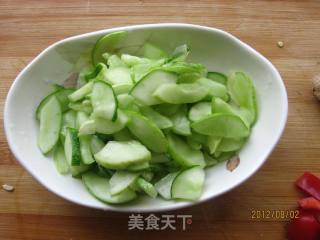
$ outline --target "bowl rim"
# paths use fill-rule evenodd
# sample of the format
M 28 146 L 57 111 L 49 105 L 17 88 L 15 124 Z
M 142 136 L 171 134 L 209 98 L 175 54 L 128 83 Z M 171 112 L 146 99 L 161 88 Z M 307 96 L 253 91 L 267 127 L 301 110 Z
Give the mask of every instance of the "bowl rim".
M 17 76 L 11 85 L 5 100 L 4 109 L 4 130 L 8 145 L 15 158 L 28 172 L 35 179 L 48 190 L 53 193 L 64 199 L 82 206 L 108 211 L 133 213 L 134 212 L 153 212 L 170 211 L 193 206 L 206 202 L 234 189 L 246 181 L 257 172 L 266 161 L 278 143 L 284 131 L 288 116 L 288 100 L 286 88 L 283 80 L 280 74 L 273 64 L 265 57 L 260 53 L 247 44 L 231 34 L 223 30 L 217 28 L 185 23 L 156 23 L 154 24 L 141 24 L 124 26 L 105 29 L 73 36 L 60 40 L 52 44 L 43 50 L 30 62 L 25 66 Z M 106 204 L 103 206 L 96 206 L 79 201 L 59 193 L 59 192 L 50 188 L 45 181 L 35 174 L 33 172 L 32 168 L 20 158 L 17 150 L 15 149 L 13 141 L 9 132 L 9 121 L 8 117 L 9 111 L 9 106 L 14 90 L 16 87 L 17 83 L 28 69 L 32 66 L 44 55 L 59 44 L 72 41 L 116 31 L 124 31 L 153 28 L 178 28 L 185 28 L 210 32 L 216 32 L 233 41 L 241 47 L 246 49 L 249 53 L 258 56 L 272 71 L 275 75 L 280 87 L 283 109 L 280 118 L 280 128 L 276 137 L 276 139 L 268 148 L 265 155 L 260 158 L 264 159 L 251 172 L 238 182 L 230 187 L 208 197 L 194 202 L 185 202 L 181 205 L 175 206 L 175 204 L 163 207 L 153 207 L 149 209 L 141 209 L 135 210 L 133 206 L 129 208 L 122 208 L 114 205 Z

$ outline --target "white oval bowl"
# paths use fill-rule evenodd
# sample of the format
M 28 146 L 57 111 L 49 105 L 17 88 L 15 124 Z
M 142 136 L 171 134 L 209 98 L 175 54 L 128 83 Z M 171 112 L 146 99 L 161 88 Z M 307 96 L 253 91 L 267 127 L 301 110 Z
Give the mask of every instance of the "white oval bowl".
M 139 25 L 115 28 L 85 34 L 68 38 L 51 45 L 30 62 L 17 77 L 11 87 L 6 100 L 4 111 L 4 123 L 5 131 L 10 148 L 16 158 L 33 177 L 49 190 L 63 198 L 75 203 L 89 207 L 107 210 L 130 212 L 137 212 L 171 210 L 192 205 L 213 198 L 226 192 L 242 183 L 257 171 L 266 160 L 282 135 L 287 120 L 288 104 L 286 89 L 280 75 L 276 69 L 266 58 L 246 44 L 230 34 L 218 29 L 194 25 L 184 24 L 157 24 Z M 203 194 L 197 202 L 165 201 L 160 198 L 154 199 L 146 197 L 140 197 L 137 201 L 121 206 L 115 206 L 102 203 L 90 195 L 80 180 L 67 176 L 60 175 L 56 170 L 52 159 L 44 156 L 37 147 L 38 124 L 35 118 L 35 110 L 39 103 L 51 90 L 50 83 L 62 83 L 70 74 L 73 70 L 73 65 L 79 54 L 94 44 L 97 39 L 105 34 L 121 30 L 128 31 L 128 40 L 123 43 L 124 46 L 134 46 L 129 51 L 148 40 L 167 50 L 172 50 L 176 46 L 183 44 L 188 44 L 192 50 L 189 58 L 192 62 L 204 64 L 209 70 L 222 72 L 227 74 L 234 71 L 244 71 L 253 79 L 257 92 L 259 114 L 257 122 L 247 143 L 240 152 L 241 163 L 233 172 L 227 171 L 225 162 L 206 170 L 206 178 Z

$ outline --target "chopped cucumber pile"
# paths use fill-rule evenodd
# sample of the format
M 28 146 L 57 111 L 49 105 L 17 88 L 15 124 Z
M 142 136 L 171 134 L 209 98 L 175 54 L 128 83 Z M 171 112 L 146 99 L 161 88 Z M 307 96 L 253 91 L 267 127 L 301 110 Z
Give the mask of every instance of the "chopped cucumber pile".
M 187 62 L 187 57 L 190 51 L 187 45 L 178 46 L 171 54 L 150 43 L 146 43 L 136 55 L 124 54 L 119 44 L 128 35 L 122 31 L 105 35 L 96 42 L 91 52 L 91 58 L 82 54 L 77 64 L 79 73 L 78 83 L 73 89 L 55 85 L 55 90 L 42 100 L 36 111 L 36 117 L 39 123 L 38 147 L 43 154 L 53 154 L 55 166 L 60 174 L 70 174 L 74 177 L 81 178 L 88 191 L 99 200 L 111 204 L 121 204 L 131 201 L 144 194 L 152 198 L 160 197 L 166 200 L 182 199 L 188 201 L 195 201 L 201 197 L 205 179 L 205 168 L 214 166 L 235 156 L 246 142 L 257 117 L 256 92 L 252 81 L 244 72 L 236 72 L 228 76 L 221 73 L 207 71 L 205 65 Z

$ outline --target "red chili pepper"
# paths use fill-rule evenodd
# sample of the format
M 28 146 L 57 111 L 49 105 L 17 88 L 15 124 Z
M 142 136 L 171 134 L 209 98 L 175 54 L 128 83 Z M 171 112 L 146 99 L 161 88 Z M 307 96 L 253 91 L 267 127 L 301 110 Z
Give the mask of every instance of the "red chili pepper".
M 313 212 L 314 211 L 311 211 L 300 209 L 298 218 L 293 219 L 290 223 L 288 227 L 288 239 L 291 240 L 319 240 L 320 234 L 320 225 L 315 216 Z
M 307 209 L 320 210 L 320 201 L 318 200 L 313 197 L 308 197 L 306 198 L 300 199 L 298 202 L 301 208 L 302 207 L 303 209 Z
M 319 200 L 320 200 L 320 179 L 314 175 L 308 172 L 306 172 L 296 181 L 296 185 L 305 192 L 309 194 L 315 198 Z

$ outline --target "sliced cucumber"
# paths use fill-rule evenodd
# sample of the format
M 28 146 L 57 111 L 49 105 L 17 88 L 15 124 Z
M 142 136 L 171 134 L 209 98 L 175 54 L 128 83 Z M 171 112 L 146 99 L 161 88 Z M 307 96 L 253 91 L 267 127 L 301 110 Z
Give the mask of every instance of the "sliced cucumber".
M 93 172 L 89 172 L 82 175 L 82 179 L 84 184 L 92 195 L 98 199 L 104 202 L 111 204 L 120 204 L 125 203 L 131 201 L 137 197 L 136 193 L 130 189 L 127 189 L 116 195 L 111 196 L 110 191 L 110 187 L 109 180 L 106 178 L 101 177 Z
M 81 162 L 80 143 L 78 137 L 78 132 L 76 129 L 67 127 L 69 128 L 65 129 L 67 130 L 65 142 L 64 146 L 66 158 L 70 166 L 79 166 Z
M 107 134 L 111 134 L 115 133 L 119 131 L 125 127 L 129 119 L 128 118 L 122 111 L 118 110 L 118 116 L 116 120 L 116 121 L 107 120 L 107 119 L 98 118 L 94 118 L 87 121 L 82 124 L 79 130 L 79 135 L 85 135 L 97 133 Z
M 75 127 L 78 129 L 80 129 L 81 125 L 85 122 L 89 120 L 89 115 L 87 113 L 79 111 L 79 112 L 76 113 L 76 119 L 75 124 L 76 122 Z M 73 126 L 68 126 L 71 127 Z
M 143 47 L 143 55 L 145 58 L 152 59 L 158 59 L 165 58 L 167 55 L 167 53 L 158 47 L 150 43 L 145 43 Z
M 71 109 L 75 111 L 80 111 L 84 112 L 88 114 L 91 114 L 92 112 L 92 106 L 90 101 L 89 100 L 85 100 L 81 102 L 70 102 L 68 106 Z
M 174 74 L 159 70 L 155 70 L 157 71 L 153 71 L 147 75 L 137 83 L 136 84 L 131 91 L 131 95 L 134 96 L 141 105 L 148 106 L 158 104 L 163 102 L 157 98 L 153 96 L 154 91 L 164 84 L 173 83 L 175 83 L 178 77 Z
M 96 162 L 95 161 L 93 157 L 93 154 L 91 150 L 91 141 L 92 136 L 90 135 L 84 135 L 86 136 L 81 136 L 79 137 L 80 147 L 81 159 L 83 163 L 88 165 L 94 163 L 92 162 Z
M 197 200 L 201 195 L 203 188 L 205 175 L 204 171 L 201 167 L 197 166 L 189 169 L 185 170 L 178 175 L 173 182 L 171 190 L 171 194 L 172 198 L 177 199 Z
M 150 163 L 163 163 L 170 162 L 170 159 L 167 154 L 162 154 L 152 153 L 152 157 L 150 161 Z
M 170 117 L 171 120 L 173 124 L 172 131 L 177 134 L 185 136 L 187 136 L 191 135 L 190 121 L 189 120 L 187 117 L 187 110 L 184 105 L 184 107 L 182 107 L 174 114 Z
M 146 146 L 151 150 L 158 153 L 165 152 L 167 151 L 168 144 L 166 139 L 163 133 L 152 121 L 141 115 L 137 113 L 129 111 L 126 111 L 127 115 L 129 116 L 130 120 L 127 125 L 128 128 L 131 132 L 134 135 Z
M 119 94 L 121 95 L 117 95 L 118 107 L 122 109 L 128 109 L 132 107 L 133 104 L 134 106 L 134 100 L 135 100 L 133 96 L 128 94 Z
M 129 188 L 129 186 L 135 182 L 139 176 L 139 174 L 125 171 L 116 171 L 110 179 L 109 181 L 110 187 L 110 193 L 111 195 L 115 195 L 120 193 L 125 190 Z
M 191 124 L 193 130 L 201 134 L 222 137 L 233 138 L 237 138 L 246 137 L 250 134 L 250 130 L 239 116 L 230 114 L 213 114 L 211 115 Z
M 171 128 L 173 125 L 172 121 L 167 117 L 154 110 L 150 107 L 146 106 L 142 107 L 141 106 L 140 110 L 143 115 L 155 123 L 160 129 L 164 129 Z
M 192 149 L 199 150 L 202 148 L 202 144 L 194 139 L 193 136 L 194 135 L 189 135 L 191 136 L 187 136 L 186 139 L 188 144 Z
M 156 198 L 158 193 L 157 192 L 157 191 L 153 185 L 154 184 L 152 184 L 144 179 L 140 177 L 137 180 L 137 184 L 140 189 L 148 195 L 153 198 Z
M 92 61 L 94 65 L 100 62 L 103 62 L 104 60 L 102 56 L 103 53 L 108 52 L 114 52 L 123 38 L 124 39 L 127 33 L 124 31 L 119 31 L 115 32 L 105 35 L 99 39 L 98 40 L 95 45 L 92 51 Z
M 149 170 L 146 170 L 141 172 L 141 177 L 145 179 L 145 180 L 149 182 L 152 181 L 153 177 L 154 177 L 154 173 Z
M 113 87 L 114 92 L 117 96 L 121 94 L 126 94 L 130 92 L 134 85 L 132 84 L 119 84 L 111 86 Z
M 113 134 L 114 138 L 114 140 L 119 141 L 128 141 L 134 139 L 134 137 L 131 133 L 127 128 L 123 128 L 123 129 Z
M 112 88 L 108 83 L 101 81 L 96 81 L 93 86 L 91 98 L 93 109 L 93 116 L 103 118 L 108 120 L 112 120 L 114 121 L 117 117 L 116 112 L 117 114 L 117 100 Z
M 197 121 L 211 114 L 212 113 L 211 108 L 211 103 L 209 102 L 200 102 L 198 103 L 197 103 L 190 108 L 188 116 L 191 121 Z
M 172 198 L 171 194 L 171 190 L 172 184 L 176 177 L 180 172 L 172 172 L 174 173 L 169 173 L 169 174 L 162 178 L 154 185 L 157 191 L 163 198 L 168 200 Z
M 199 84 L 195 83 L 183 84 L 175 84 L 169 83 L 167 84 L 163 84 L 157 88 L 153 94 L 153 97 L 157 98 L 162 102 L 164 102 L 174 104 L 178 104 L 191 103 L 199 101 L 203 99 L 208 93 L 208 89 Z
M 122 67 L 126 67 L 126 64 L 120 59 L 118 55 L 112 54 L 114 55 L 108 55 L 106 58 L 104 54 L 103 57 L 107 59 L 107 64 L 110 70 L 111 69 Z
M 40 112 L 40 127 L 38 139 L 38 145 L 42 153 L 47 153 L 52 150 L 58 141 L 61 127 L 62 120 L 62 116 L 61 107 L 59 102 L 55 96 L 54 95 L 50 97 L 50 98 L 43 106 Z
M 60 137 L 63 144 L 64 144 L 64 142 L 67 131 L 66 129 L 69 127 L 74 128 L 76 128 L 76 112 L 74 110 L 70 110 L 66 112 L 62 115 L 62 126 L 60 132 Z
M 48 100 L 53 96 L 55 96 L 59 102 L 60 103 L 61 111 L 64 112 L 68 110 L 69 109 L 68 105 L 69 101 L 68 96 L 70 94 L 74 91 L 74 89 L 62 88 L 57 89 L 57 90 L 50 94 L 42 100 L 36 110 L 36 117 L 39 121 L 40 119 L 40 114 L 41 110 Z
M 192 83 L 196 82 L 200 77 L 201 79 L 201 75 L 200 75 L 197 73 L 186 73 L 184 74 L 180 74 L 177 80 L 177 83 Z
M 214 154 L 215 152 L 220 151 L 216 149 L 218 149 L 222 139 L 222 137 L 212 136 L 208 136 L 206 146 L 208 147 L 209 151 L 210 154 Z
M 250 126 L 253 122 L 254 121 L 253 116 L 250 112 L 250 111 L 244 108 L 240 108 L 236 106 L 226 103 L 226 102 L 219 98 L 214 98 L 213 96 L 212 101 L 212 112 L 215 113 L 228 113 L 232 114 L 237 115 L 245 122 L 248 127 L 250 127 Z
M 196 81 L 208 90 L 208 96 L 211 97 L 219 97 L 225 100 L 229 99 L 228 98 L 227 89 L 224 85 L 211 80 L 212 79 L 203 78 L 201 78 Z
M 141 172 L 143 170 L 149 169 L 150 167 L 149 162 L 142 162 L 144 163 L 139 163 L 133 164 L 127 168 L 128 171 L 137 172 Z
M 217 72 L 208 72 L 207 74 L 207 78 L 212 80 L 218 83 L 225 85 L 227 85 L 227 78 L 224 74 Z
M 180 109 L 181 105 L 164 103 L 162 104 L 160 104 L 153 107 L 153 108 L 161 114 L 165 116 L 171 116 L 173 115 Z
M 123 67 L 115 67 L 117 68 L 108 69 L 105 73 L 105 80 L 109 82 L 111 85 L 128 84 L 133 84 L 133 82 L 131 78 L 131 73 L 129 68 Z
M 127 54 L 123 54 L 121 55 L 121 59 L 127 66 L 131 67 L 138 64 L 143 64 L 150 63 L 150 59 L 144 58 L 142 58 L 135 56 Z
M 217 160 L 205 152 L 204 153 L 204 157 L 206 165 L 206 167 L 210 167 L 215 165 L 219 163 L 218 160 Z
M 109 141 L 105 147 L 99 152 L 94 155 L 97 162 L 104 167 L 112 169 L 127 169 L 130 165 L 142 163 L 151 160 L 151 154 L 146 147 L 137 141 L 132 140 L 130 141 L 125 141 L 121 142 L 113 141 Z
M 236 151 L 240 149 L 244 144 L 246 141 L 246 139 L 244 138 L 223 138 L 220 143 L 217 149 L 217 151 L 224 152 Z
M 237 72 L 233 74 L 228 78 L 228 89 L 230 93 L 232 99 L 239 107 L 247 109 L 251 114 L 251 122 L 254 123 L 256 119 L 257 111 L 256 94 L 254 85 L 252 81 L 248 76 L 241 72 Z
M 75 102 L 81 100 L 87 95 L 91 93 L 93 87 L 93 83 L 92 81 L 87 83 L 86 84 L 68 96 L 69 100 L 73 102 Z
M 168 137 L 169 148 L 169 152 L 172 158 L 177 162 L 184 167 L 188 167 L 198 165 L 202 167 L 206 166 L 205 165 L 205 164 L 202 152 L 199 150 L 192 149 L 188 144 L 179 137 L 172 134 L 170 134 L 166 137 Z
M 97 152 L 101 151 L 101 150 L 105 145 L 105 144 L 100 138 L 95 135 L 92 135 L 91 140 L 90 147 L 91 145 L 91 150 L 92 154 L 96 154 Z
M 69 173 L 69 166 L 66 160 L 63 146 L 60 144 L 58 144 L 55 148 L 53 155 L 54 162 L 57 170 L 59 173 L 64 175 Z

